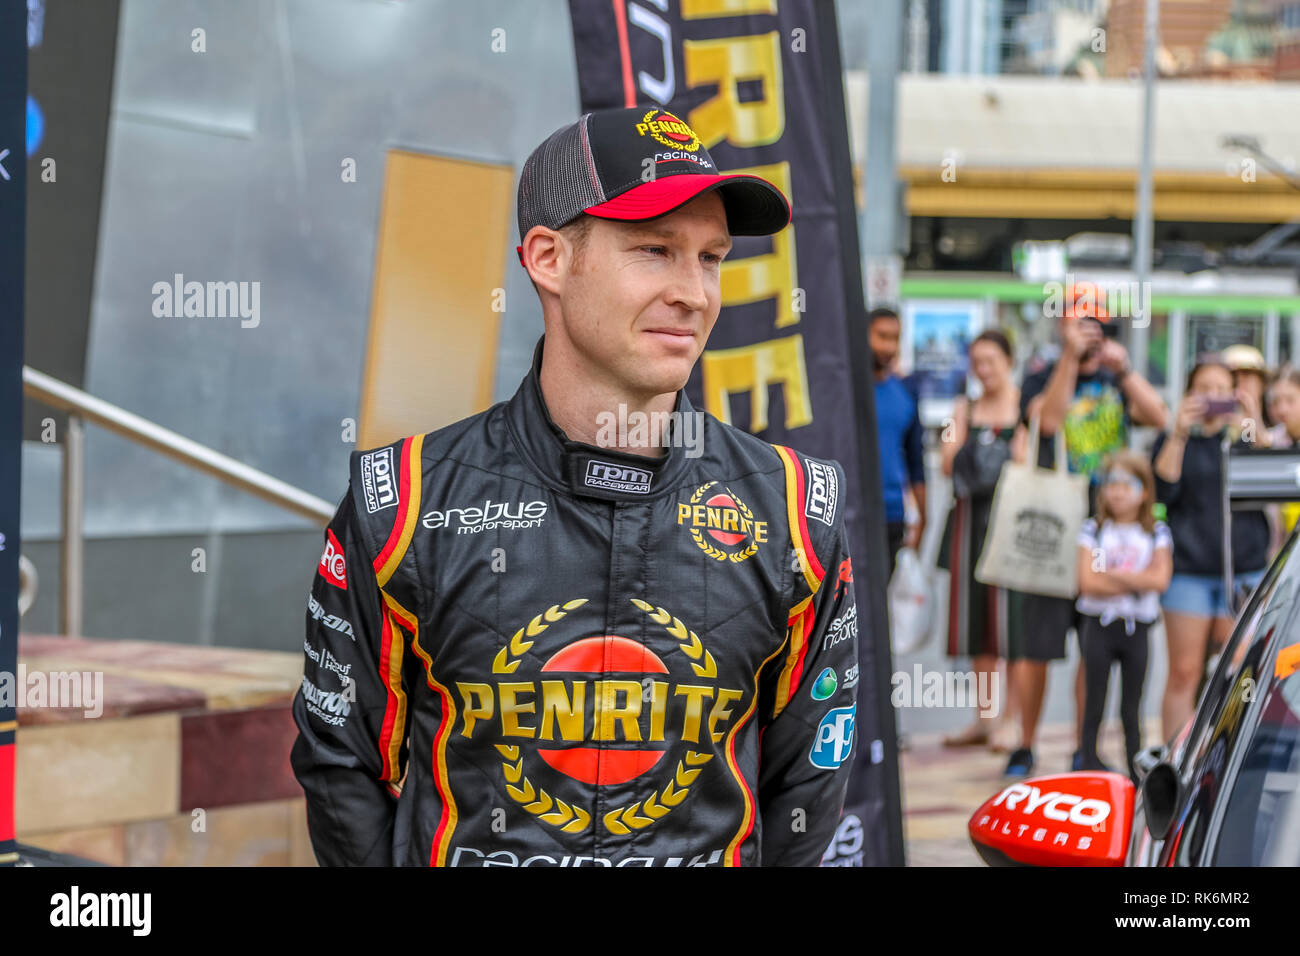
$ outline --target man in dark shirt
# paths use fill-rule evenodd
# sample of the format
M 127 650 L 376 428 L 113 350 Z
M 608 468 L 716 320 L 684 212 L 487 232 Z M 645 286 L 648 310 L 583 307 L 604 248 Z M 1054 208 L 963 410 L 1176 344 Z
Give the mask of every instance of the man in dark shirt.
M 1157 390 L 1132 368 L 1127 351 L 1115 338 L 1118 328 L 1098 303 L 1099 291 L 1080 283 L 1073 287 L 1072 301 L 1057 325 L 1062 346 L 1060 359 L 1037 373 L 1026 376 L 1021 389 L 1021 416 L 1026 425 L 1037 415 L 1040 422 L 1039 466 L 1054 467 L 1056 433 L 1064 433 L 1069 471 L 1090 476 L 1090 511 L 1094 511 L 1099 468 L 1108 453 L 1127 446 L 1131 424 L 1165 427 L 1166 407 Z M 1009 613 L 1018 613 L 1038 625 L 1030 629 L 1026 658 L 1015 662 L 1010 676 L 1015 685 L 1012 696 L 1020 705 L 1024 740 L 1008 761 L 1007 774 L 1020 775 L 1033 770 L 1032 750 L 1046 683 L 1047 661 L 1064 658 L 1066 633 L 1076 625 L 1074 600 L 1011 592 Z M 1083 671 L 1075 668 L 1076 738 L 1083 711 Z M 1076 747 L 1071 769 L 1078 769 L 1080 755 Z
M 868 313 L 869 335 L 874 370 L 878 444 L 886 518 L 889 566 L 891 578 L 900 546 L 918 548 L 924 531 L 926 519 L 926 493 L 921 426 L 917 396 L 892 370 L 899 349 L 900 323 L 898 314 L 890 308 L 877 308 Z M 919 514 L 918 522 L 909 528 L 906 523 L 905 490 L 909 486 Z

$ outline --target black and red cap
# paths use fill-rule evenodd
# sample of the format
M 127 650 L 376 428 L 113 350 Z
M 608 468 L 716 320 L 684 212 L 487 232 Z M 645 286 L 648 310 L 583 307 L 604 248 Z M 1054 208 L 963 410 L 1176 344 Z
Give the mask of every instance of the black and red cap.
M 537 225 L 558 229 L 585 214 L 612 220 L 645 221 L 668 214 L 706 191 L 717 190 L 722 199 L 731 235 L 770 235 L 784 228 L 791 219 L 791 205 L 778 188 L 760 177 L 747 174 L 721 174 L 694 129 L 672 113 L 655 107 L 641 106 L 591 112 L 549 136 L 526 160 L 520 177 L 517 208 L 520 241 Z

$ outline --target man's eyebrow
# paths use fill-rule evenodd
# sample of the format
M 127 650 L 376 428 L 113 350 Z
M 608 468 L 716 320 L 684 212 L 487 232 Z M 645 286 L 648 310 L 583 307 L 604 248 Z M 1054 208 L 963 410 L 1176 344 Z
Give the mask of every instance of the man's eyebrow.
M 680 240 L 684 237 L 682 231 L 666 226 L 644 223 L 646 224 L 632 224 L 632 235 L 636 238 L 662 238 L 674 240 Z M 713 247 L 719 246 L 732 247 L 732 240 L 726 233 L 719 233 L 707 241 L 706 245 Z

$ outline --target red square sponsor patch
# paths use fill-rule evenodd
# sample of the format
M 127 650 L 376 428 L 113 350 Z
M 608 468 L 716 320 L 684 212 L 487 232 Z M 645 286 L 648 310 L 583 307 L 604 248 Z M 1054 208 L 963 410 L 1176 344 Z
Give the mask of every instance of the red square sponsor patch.
M 343 550 L 331 528 L 327 530 L 327 542 L 319 563 L 319 569 L 322 576 L 330 583 L 342 589 L 347 590 L 345 558 Z

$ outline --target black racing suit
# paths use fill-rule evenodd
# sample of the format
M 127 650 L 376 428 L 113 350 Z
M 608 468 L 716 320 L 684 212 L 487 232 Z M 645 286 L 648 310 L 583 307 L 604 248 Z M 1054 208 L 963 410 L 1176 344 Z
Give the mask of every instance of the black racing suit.
M 845 526 L 844 475 L 838 463 L 805 457 L 698 413 L 679 392 L 667 457 L 653 459 L 567 440 L 547 413 L 538 382 L 540 342 L 531 372 L 512 399 L 452 426 L 351 456 L 351 485 L 330 525 L 308 604 L 304 678 L 292 710 L 300 731 L 290 760 L 306 793 L 310 834 L 319 862 L 328 865 L 817 865 L 836 830 L 850 768 L 858 668 L 856 614 Z M 625 415 L 626 428 L 650 427 Z

